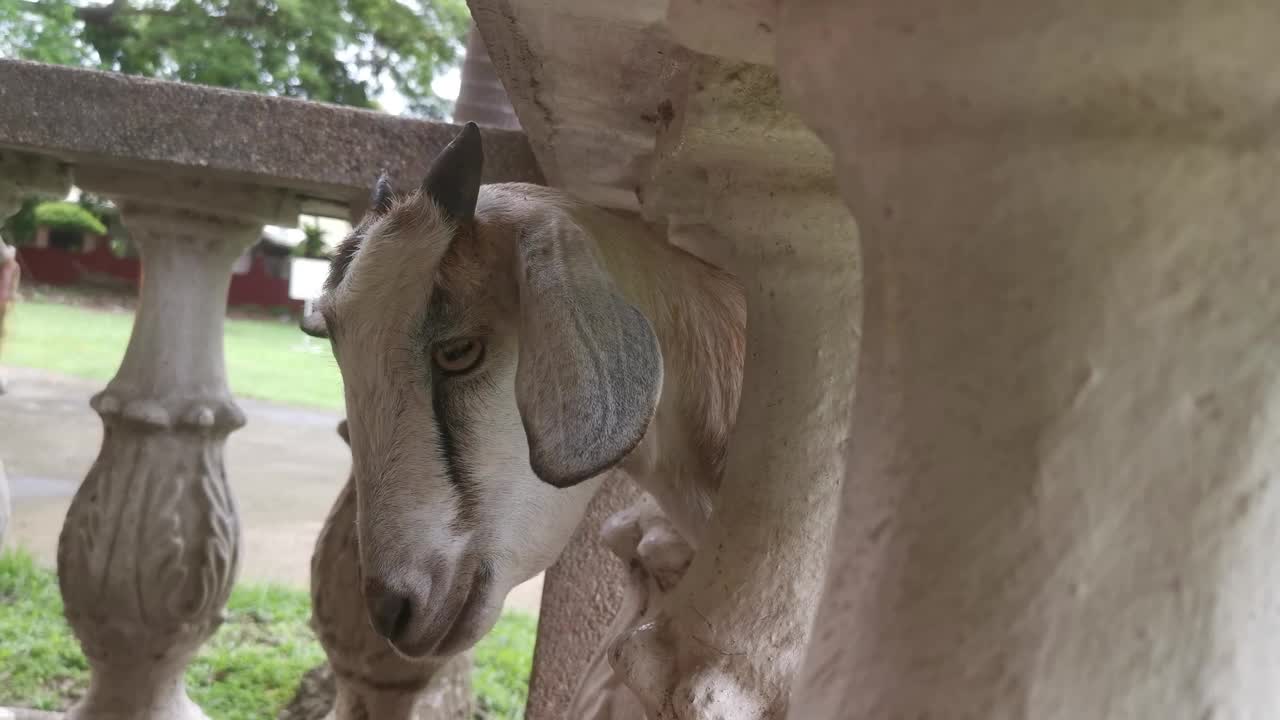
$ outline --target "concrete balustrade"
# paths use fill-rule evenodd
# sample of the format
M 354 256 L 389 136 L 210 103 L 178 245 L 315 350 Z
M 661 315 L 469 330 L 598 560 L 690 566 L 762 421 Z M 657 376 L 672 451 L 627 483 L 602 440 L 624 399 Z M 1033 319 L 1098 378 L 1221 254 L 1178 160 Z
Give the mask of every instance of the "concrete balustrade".
M 456 132 L 457 127 L 319 104 L 14 61 L 0 61 L 0 213 L 7 218 L 27 195 L 64 196 L 72 184 L 114 200 L 142 259 L 145 278 L 130 343 L 115 378 L 91 402 L 105 425 L 102 448 L 72 502 L 58 545 L 58 571 L 66 616 L 92 666 L 91 689 L 68 713 L 82 720 L 197 720 L 205 714 L 187 695 L 182 680 L 188 661 L 217 628 L 236 575 L 241 528 L 221 457 L 226 440 L 245 421 L 227 387 L 222 354 L 222 322 L 233 261 L 260 236 L 263 224 L 293 226 L 301 212 L 346 216 L 362 209 L 374 180 L 384 168 L 400 187 L 413 187 L 429 161 Z M 317 544 L 318 562 L 314 586 L 318 631 L 342 684 L 334 717 L 467 718 L 471 710 L 467 657 L 425 666 L 406 662 L 389 651 L 371 656 L 375 638 L 354 585 L 342 582 L 358 570 L 343 553 L 355 538 L 335 531 L 330 527 Z M 487 128 L 485 135 L 487 181 L 538 181 L 542 180 L 522 133 Z M 378 684 L 378 677 L 408 668 L 416 683 Z M 365 668 L 363 694 L 352 693 L 353 668 Z M 335 505 L 334 518 L 352 510 L 342 494 Z
M 24 199 L 32 196 L 42 196 L 54 198 L 65 196 L 70 188 L 70 173 L 66 166 L 54 159 L 32 154 L 0 149 L 0 224 L 2 224 L 19 210 Z M 8 484 L 3 465 L 3 458 L 0 458 L 0 544 L 4 540 L 10 516 L 10 498 Z M 0 344 L 3 343 L 4 316 L 8 309 L 0 298 Z M 1 248 L 6 238 L 0 238 Z

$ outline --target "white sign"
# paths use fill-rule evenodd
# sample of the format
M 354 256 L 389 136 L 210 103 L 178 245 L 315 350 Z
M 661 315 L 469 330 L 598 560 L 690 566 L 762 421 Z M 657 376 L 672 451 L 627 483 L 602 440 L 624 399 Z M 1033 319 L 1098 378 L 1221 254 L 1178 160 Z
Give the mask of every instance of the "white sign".
M 250 271 L 252 264 L 252 248 L 245 250 L 234 262 L 232 268 L 232 273 L 236 275 L 244 275 Z
M 324 259 L 302 258 L 291 258 L 289 284 L 289 295 L 291 299 L 302 300 L 311 300 L 318 297 L 323 292 L 323 285 L 329 271 L 330 261 Z

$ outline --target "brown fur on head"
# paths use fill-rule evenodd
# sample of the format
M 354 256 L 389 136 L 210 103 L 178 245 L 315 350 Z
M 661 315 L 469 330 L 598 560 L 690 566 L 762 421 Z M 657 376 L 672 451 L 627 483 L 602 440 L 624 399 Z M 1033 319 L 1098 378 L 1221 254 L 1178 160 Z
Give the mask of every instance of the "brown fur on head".
M 374 626 L 406 655 L 448 654 L 474 643 L 496 619 L 507 590 L 548 567 L 569 540 L 602 473 L 623 459 L 642 439 L 656 408 L 662 380 L 661 352 L 647 318 L 621 296 L 591 248 L 591 241 L 570 215 L 547 203 L 524 204 L 517 189 L 480 185 L 481 149 L 479 131 L 471 124 L 437 157 L 420 189 L 397 197 L 380 181 L 370 213 L 341 245 L 315 315 L 304 319 L 304 331 L 329 338 L 343 378 L 357 491 L 357 523 L 368 610 Z
M 397 196 L 383 178 L 375 187 L 371 211 L 340 246 L 316 312 L 302 321 L 305 332 L 329 339 L 343 377 L 357 495 L 357 524 L 367 606 L 373 625 L 405 655 L 454 653 L 477 640 L 496 619 L 506 591 L 548 567 L 567 543 L 604 473 L 616 468 L 649 488 L 691 542 L 710 511 L 738 401 L 743 358 L 745 307 L 735 280 L 669 245 L 641 223 L 578 203 L 562 192 L 523 184 L 480 185 L 481 148 L 478 129 L 469 125 L 433 163 L 420 188 Z

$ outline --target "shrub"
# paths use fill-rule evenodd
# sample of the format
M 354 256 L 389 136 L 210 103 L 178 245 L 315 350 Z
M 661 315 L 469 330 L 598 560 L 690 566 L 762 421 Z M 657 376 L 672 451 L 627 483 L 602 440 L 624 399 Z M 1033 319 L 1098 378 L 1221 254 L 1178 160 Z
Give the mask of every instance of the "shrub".
M 528 683 L 537 632 L 537 617 L 521 612 L 505 611 L 492 631 L 475 648 L 472 681 L 476 697 L 476 718 L 483 720 L 518 720 L 522 718 L 528 691 Z
M 34 238 L 36 230 L 34 215 L 34 208 L 43 201 L 35 197 L 29 197 L 24 199 L 20 210 L 0 226 L 0 235 L 12 245 L 21 246 L 29 244 Z
M 59 201 L 41 203 L 35 207 L 34 214 L 35 225 L 47 227 L 54 229 L 78 231 L 89 234 L 104 235 L 108 232 L 104 224 L 90 212 L 76 203 Z

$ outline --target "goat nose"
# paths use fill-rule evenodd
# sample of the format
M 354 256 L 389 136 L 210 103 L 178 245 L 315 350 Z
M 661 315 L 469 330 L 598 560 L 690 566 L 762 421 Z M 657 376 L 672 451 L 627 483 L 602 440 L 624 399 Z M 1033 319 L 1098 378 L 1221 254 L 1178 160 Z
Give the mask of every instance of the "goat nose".
M 377 579 L 365 579 L 364 590 L 367 608 L 372 625 L 376 632 L 388 640 L 394 640 L 404 631 L 411 619 L 412 613 L 411 601 L 408 595 L 391 590 L 384 583 Z

